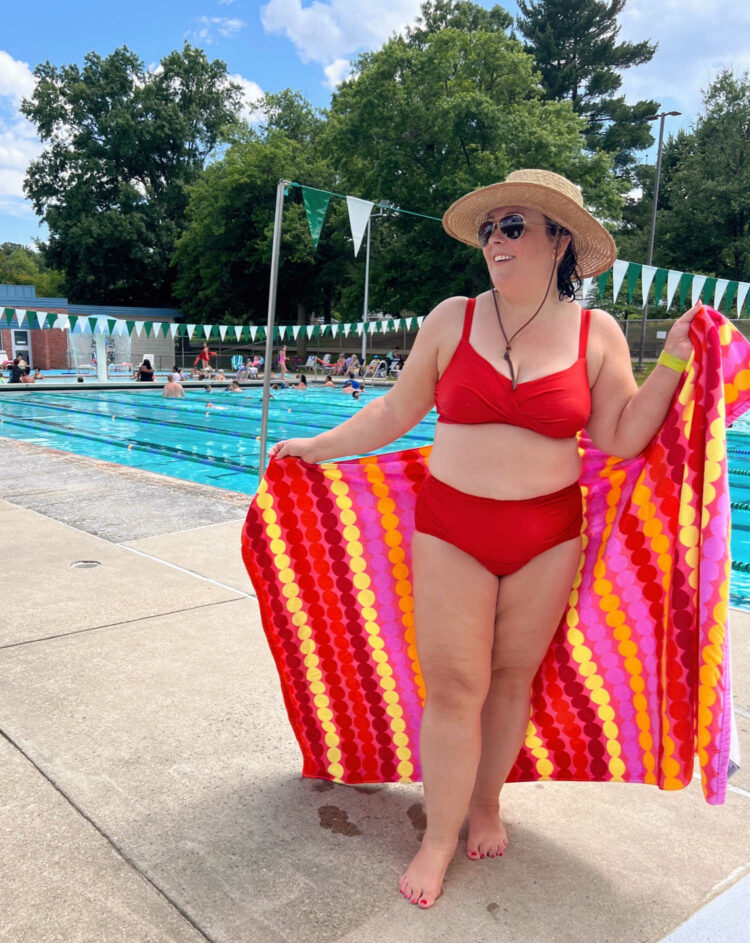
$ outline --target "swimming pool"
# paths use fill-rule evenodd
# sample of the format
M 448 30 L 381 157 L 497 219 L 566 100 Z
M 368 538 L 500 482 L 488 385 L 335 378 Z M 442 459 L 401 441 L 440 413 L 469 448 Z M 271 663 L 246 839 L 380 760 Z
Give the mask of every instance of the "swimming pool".
M 185 400 L 162 399 L 160 391 L 105 390 L 66 392 L 14 392 L 0 394 L 0 435 L 252 495 L 258 485 L 262 389 L 258 387 L 231 394 L 221 390 L 190 389 Z M 387 391 L 369 388 L 362 400 L 355 401 L 339 389 L 310 389 L 304 393 L 293 389 L 276 391 L 269 412 L 268 443 L 285 438 L 312 436 L 345 420 L 371 399 Z M 728 432 L 729 483 L 732 508 L 732 604 L 750 611 L 750 418 L 740 418 Z M 433 439 L 436 416 L 434 410 L 408 434 L 379 451 L 421 446 Z
M 232 394 L 220 389 L 189 388 L 185 399 L 164 399 L 159 388 L 142 392 L 115 390 L 3 393 L 0 397 L 0 435 L 176 477 L 250 494 L 254 493 L 258 483 L 262 388 L 256 387 Z M 358 411 L 366 402 L 387 392 L 370 387 L 358 402 L 338 388 L 275 391 L 269 410 L 268 443 L 287 438 L 312 436 L 339 423 Z M 420 446 L 433 439 L 436 415 L 433 410 L 417 427 L 382 451 Z

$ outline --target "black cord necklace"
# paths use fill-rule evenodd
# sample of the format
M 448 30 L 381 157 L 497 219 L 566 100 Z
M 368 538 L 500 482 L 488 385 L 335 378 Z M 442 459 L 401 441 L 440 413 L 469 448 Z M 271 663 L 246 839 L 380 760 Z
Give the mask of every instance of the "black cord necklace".
M 504 357 L 509 367 L 513 391 L 517 389 L 517 381 L 513 365 L 510 356 L 512 340 L 526 327 L 533 321 L 540 312 L 548 296 L 554 274 L 556 270 L 554 263 L 552 269 L 544 296 L 540 304 L 532 316 L 508 338 L 503 326 L 496 297 L 497 291 L 493 285 L 491 291 L 499 324 L 506 346 Z

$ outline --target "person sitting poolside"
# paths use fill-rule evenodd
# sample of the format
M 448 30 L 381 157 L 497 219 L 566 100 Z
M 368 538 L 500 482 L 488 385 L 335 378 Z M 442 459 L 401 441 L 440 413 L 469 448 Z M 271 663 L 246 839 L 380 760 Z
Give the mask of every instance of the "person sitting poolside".
M 30 367 L 26 366 L 20 378 L 21 383 L 29 384 L 33 384 L 35 381 L 33 376 L 31 376 L 31 371 Z
M 43 374 L 39 368 L 35 368 L 33 376 L 34 381 L 43 380 L 44 378 Z
M 172 373 L 172 378 L 163 386 L 162 395 L 165 398 L 185 398 L 185 392 L 181 384 L 173 378 L 177 375 Z
M 215 374 L 216 375 L 212 378 L 216 381 L 224 381 L 226 378 L 223 370 L 219 369 Z

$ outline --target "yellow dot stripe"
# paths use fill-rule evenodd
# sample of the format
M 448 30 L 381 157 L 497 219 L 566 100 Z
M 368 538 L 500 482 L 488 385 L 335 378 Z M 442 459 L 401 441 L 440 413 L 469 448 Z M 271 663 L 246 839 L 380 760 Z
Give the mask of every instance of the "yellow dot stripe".
M 274 555 L 274 564 L 277 570 L 287 610 L 291 615 L 300 644 L 299 649 L 306 671 L 306 677 L 319 722 L 324 732 L 327 748 L 328 771 L 334 780 L 343 781 L 344 769 L 341 764 L 342 754 L 340 748 L 341 740 L 334 722 L 329 700 L 316 652 L 316 647 L 306 613 L 302 605 L 300 590 L 296 582 L 295 575 L 289 566 L 290 560 L 285 542 L 281 538 L 281 530 L 278 524 L 273 497 L 269 492 L 265 478 L 260 484 L 256 498 L 256 504 L 261 511 L 271 551 Z
M 324 466 L 324 473 L 330 482 L 330 490 L 338 509 L 347 559 L 361 612 L 361 619 L 364 626 L 383 699 L 393 737 L 394 749 L 399 761 L 397 767 L 401 782 L 412 782 L 415 770 L 412 760 L 413 756 L 405 730 L 403 713 L 392 677 L 394 673 L 385 650 L 377 615 L 375 595 L 371 588 L 372 582 L 368 574 L 363 545 L 360 540 L 361 534 L 352 500 L 348 497 L 349 489 L 339 468 L 332 464 Z M 382 505 L 381 516 L 393 515 L 390 505 L 395 508 L 394 502 L 385 495 L 387 502 Z
M 539 736 L 538 729 L 530 718 L 525 737 L 525 745 L 536 761 L 536 767 L 540 779 L 550 780 L 555 767 L 549 757 L 549 751 L 544 747 L 542 738 Z
M 588 541 L 586 534 L 588 529 L 585 525 L 583 529 L 581 561 L 571 590 L 566 618 L 567 631 L 566 636 L 571 649 L 571 654 L 578 667 L 578 672 L 590 694 L 590 699 L 595 705 L 605 739 L 605 748 L 608 755 L 608 768 L 613 781 L 622 781 L 626 768 L 621 756 L 621 745 L 619 741 L 619 729 L 614 721 L 615 713 L 610 702 L 611 698 L 590 647 L 585 644 L 585 636 L 579 628 L 580 617 L 578 612 L 579 592 L 582 580 L 585 551 Z M 594 573 L 596 578 L 599 565 L 603 568 L 602 557 L 604 544 L 611 529 L 614 516 L 614 508 L 610 504 L 606 517 L 607 523 L 597 555 Z M 601 593 L 602 587 L 596 585 L 607 582 L 600 578 L 595 580 L 594 591 Z M 584 526 L 587 510 L 587 504 L 584 500 Z

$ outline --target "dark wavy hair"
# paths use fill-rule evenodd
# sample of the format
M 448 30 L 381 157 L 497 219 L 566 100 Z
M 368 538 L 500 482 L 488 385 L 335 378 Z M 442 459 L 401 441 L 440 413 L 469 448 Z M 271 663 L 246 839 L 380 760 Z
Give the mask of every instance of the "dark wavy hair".
M 582 276 L 579 268 L 572 237 L 557 269 L 557 284 L 560 301 L 567 299 L 574 300 L 576 293 L 582 288 Z M 545 216 L 548 234 L 552 237 L 571 235 L 569 231 Z

